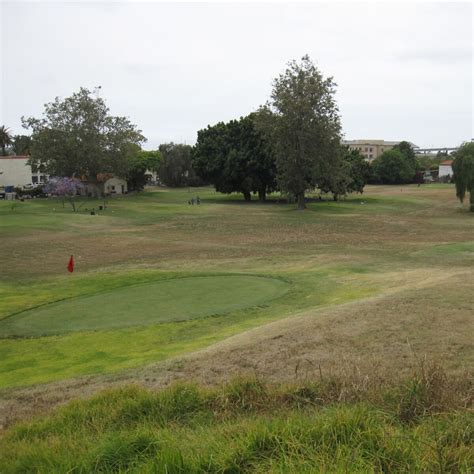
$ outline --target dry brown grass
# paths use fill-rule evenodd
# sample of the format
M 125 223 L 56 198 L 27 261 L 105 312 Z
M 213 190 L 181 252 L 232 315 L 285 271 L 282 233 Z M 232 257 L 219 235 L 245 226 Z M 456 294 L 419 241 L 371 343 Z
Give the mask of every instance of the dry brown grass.
M 340 276 L 383 287 L 383 295 L 337 306 L 310 310 L 235 336 L 193 354 L 120 374 L 84 377 L 35 387 L 5 391 L 0 398 L 0 426 L 46 411 L 75 398 L 88 396 L 104 388 L 136 383 L 152 388 L 164 387 L 177 380 L 193 380 L 210 385 L 220 384 L 232 377 L 251 374 L 271 382 L 294 381 L 353 373 L 360 377 L 390 378 L 409 374 L 425 358 L 439 362 L 448 373 L 454 376 L 473 375 L 474 359 L 473 335 L 474 331 L 474 272 L 472 261 L 452 260 L 435 256 L 417 257 L 417 253 L 435 244 L 472 241 L 474 234 L 474 219 L 461 211 L 452 189 L 369 187 L 364 195 L 368 198 L 387 197 L 417 198 L 426 201 L 426 205 L 409 205 L 401 212 L 394 203 L 391 209 L 368 212 L 363 208 L 344 212 L 318 212 L 319 203 L 302 215 L 290 210 L 283 212 L 277 204 L 260 205 L 210 204 L 206 216 L 178 215 L 144 225 L 133 221 L 115 228 L 97 227 L 90 231 L 80 226 L 74 230 L 27 232 L 2 238 L 2 254 L 5 258 L 4 277 L 25 279 L 64 273 L 64 259 L 57 256 L 75 253 L 81 272 L 106 269 L 154 267 L 169 270 L 210 270 L 302 272 L 325 266 L 348 264 L 364 266 L 373 265 L 373 273 Z
M 243 205 L 231 202 L 224 204 L 204 203 L 205 214 L 194 215 L 180 214 L 162 219 L 144 222 L 131 219 L 107 225 L 97 221 L 93 227 L 80 221 L 66 229 L 24 231 L 2 237 L 3 278 L 32 277 L 61 274 L 63 270 L 63 260 L 57 256 L 75 254 L 82 272 L 125 264 L 133 266 L 146 264 L 158 268 L 174 268 L 185 269 L 189 266 L 211 266 L 260 259 L 283 258 L 296 256 L 327 255 L 336 258 L 348 251 L 355 257 L 359 254 L 373 256 L 381 252 L 388 258 L 390 253 L 420 249 L 431 243 L 471 241 L 474 234 L 474 219 L 458 219 L 461 211 L 452 189 L 438 189 L 389 186 L 383 187 L 368 187 L 363 198 L 391 197 L 421 200 L 425 205 L 397 209 L 397 202 L 391 204 L 385 209 L 367 212 L 367 206 L 333 213 L 327 210 L 328 203 L 316 203 L 302 219 L 299 213 L 276 203 L 263 206 L 257 204 Z
M 300 314 L 239 334 L 199 352 L 117 375 L 85 377 L 62 382 L 6 392 L 0 402 L 0 425 L 6 426 L 14 421 L 47 411 L 70 400 L 89 396 L 103 389 L 135 383 L 154 389 L 165 387 L 178 380 L 198 382 L 207 385 L 221 384 L 234 377 L 253 376 L 275 383 L 318 380 L 322 377 L 335 377 L 372 384 L 408 376 L 427 360 L 440 364 L 449 374 L 462 380 L 470 380 L 474 375 L 474 348 L 473 344 L 474 322 L 469 296 L 474 292 L 474 280 L 470 271 L 433 274 L 421 280 L 419 271 L 383 276 L 391 279 L 393 286 L 382 296 Z

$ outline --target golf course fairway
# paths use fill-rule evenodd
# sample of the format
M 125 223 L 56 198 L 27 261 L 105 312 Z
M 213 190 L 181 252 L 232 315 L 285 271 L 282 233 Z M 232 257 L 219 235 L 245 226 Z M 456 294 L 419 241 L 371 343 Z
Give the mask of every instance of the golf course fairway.
M 203 276 L 169 279 L 141 285 L 134 285 L 96 294 L 63 300 L 38 307 L 12 315 L 0 321 L 0 337 L 13 336 L 25 337 L 61 334 L 73 331 L 86 331 L 149 325 L 159 323 L 201 318 L 259 305 L 284 294 L 288 287 L 287 283 L 279 279 L 248 275 L 220 275 L 218 276 Z

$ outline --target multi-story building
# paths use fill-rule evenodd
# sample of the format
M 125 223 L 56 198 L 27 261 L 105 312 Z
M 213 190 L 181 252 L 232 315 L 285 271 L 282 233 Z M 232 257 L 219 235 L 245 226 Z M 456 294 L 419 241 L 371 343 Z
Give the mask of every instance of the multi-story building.
M 0 186 L 6 186 L 23 187 L 32 185 L 36 186 L 36 185 L 44 183 L 48 180 L 48 176 L 42 168 L 37 169 L 28 164 L 29 156 L 13 155 L 15 156 L 0 156 Z
M 397 145 L 401 142 L 397 141 L 373 140 L 368 139 L 361 139 L 357 140 L 343 140 L 341 144 L 348 146 L 350 150 L 357 150 L 364 156 L 367 161 L 371 162 L 380 156 L 384 152 L 391 149 L 396 145 Z M 414 149 L 419 148 L 412 143 L 410 143 Z

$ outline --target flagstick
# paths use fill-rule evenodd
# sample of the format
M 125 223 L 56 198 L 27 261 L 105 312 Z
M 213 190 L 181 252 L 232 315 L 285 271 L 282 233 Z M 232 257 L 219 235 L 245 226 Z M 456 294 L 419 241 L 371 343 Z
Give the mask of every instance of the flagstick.
M 74 296 L 75 298 L 74 291 L 73 275 L 74 269 L 74 257 L 75 256 L 71 255 L 69 261 L 68 266 L 67 264 L 67 269 L 70 274 L 71 280 L 71 284 L 69 285 L 70 289 L 70 298 L 72 298 L 73 302 L 73 306 L 74 304 Z M 70 308 L 73 309 L 75 308 Z

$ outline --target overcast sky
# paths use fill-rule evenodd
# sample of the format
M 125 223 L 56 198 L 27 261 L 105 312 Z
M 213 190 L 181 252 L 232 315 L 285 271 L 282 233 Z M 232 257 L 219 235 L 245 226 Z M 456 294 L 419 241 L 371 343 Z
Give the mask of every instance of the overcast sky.
M 283 71 L 288 61 L 309 54 L 324 74 L 335 78 L 345 138 L 407 139 L 421 146 L 454 146 L 473 137 L 473 11 L 471 3 L 383 3 L 317 3 L 307 4 L 265 3 L 255 4 L 100 2 L 7 2 L 0 0 L 1 30 L 1 72 L 0 123 L 10 127 L 14 133 L 23 133 L 20 116 L 40 116 L 46 103 L 58 96 L 65 97 L 82 87 L 102 86 L 101 93 L 114 115 L 126 115 L 143 131 L 148 140 L 144 148 L 150 149 L 169 141 L 195 143 L 196 131 L 211 124 L 248 114 L 269 98 L 273 78 Z

